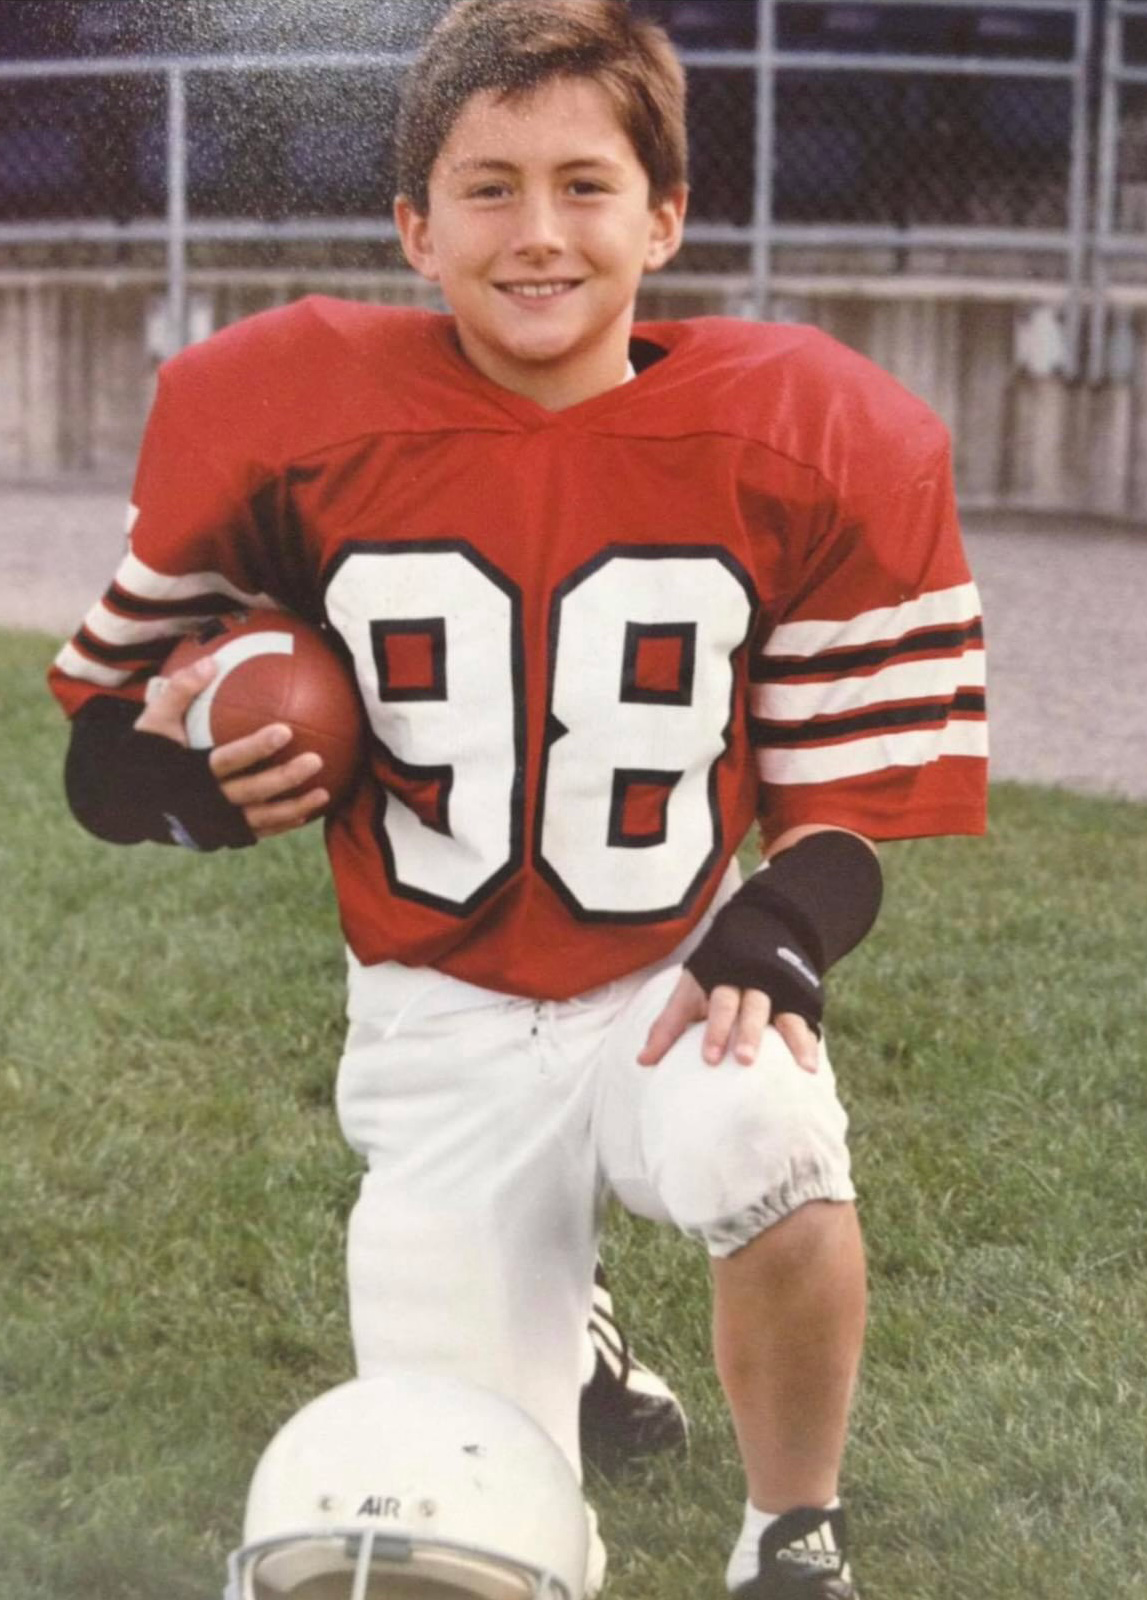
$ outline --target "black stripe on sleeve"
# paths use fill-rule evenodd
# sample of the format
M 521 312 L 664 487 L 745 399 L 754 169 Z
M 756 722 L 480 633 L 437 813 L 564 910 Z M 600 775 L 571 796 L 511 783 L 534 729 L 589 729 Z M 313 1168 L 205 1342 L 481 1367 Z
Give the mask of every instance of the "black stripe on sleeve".
M 831 650 L 810 657 L 759 655 L 751 663 L 750 678 L 753 683 L 764 683 L 825 676 L 839 676 L 878 667 L 891 661 L 921 654 L 956 655 L 969 646 L 981 644 L 983 640 L 983 620 L 977 619 L 971 623 L 957 627 L 930 629 L 907 635 L 897 640 L 860 647 Z
M 126 645 L 111 645 L 97 638 L 85 627 L 81 627 L 74 636 L 74 644 L 84 654 L 97 661 L 110 666 L 120 666 L 127 663 L 161 662 L 171 652 L 178 640 L 176 635 L 167 635 L 160 638 Z
M 124 615 L 146 619 L 180 618 L 202 616 L 206 618 L 244 609 L 233 597 L 215 593 L 210 593 L 177 600 L 153 600 L 137 596 L 113 583 L 106 592 L 104 599 L 109 608 Z
M 754 746 L 772 748 L 814 745 L 847 739 L 870 733 L 928 726 L 941 726 L 954 716 L 979 717 L 986 713 L 986 700 L 983 690 L 962 690 L 947 699 L 884 707 L 853 714 L 815 719 L 798 725 L 777 723 L 753 716 L 749 722 L 750 739 Z

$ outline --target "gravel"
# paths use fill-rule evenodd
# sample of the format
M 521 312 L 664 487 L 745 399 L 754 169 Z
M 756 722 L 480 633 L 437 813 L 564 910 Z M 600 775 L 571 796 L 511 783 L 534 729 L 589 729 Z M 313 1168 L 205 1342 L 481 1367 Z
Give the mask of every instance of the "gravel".
M 983 599 L 986 631 L 993 777 L 1147 800 L 1147 532 L 999 529 L 968 533 L 968 553 Z
M 983 597 L 988 644 L 993 777 L 1147 800 L 1147 532 L 1096 529 L 985 526 L 978 523 L 966 533 L 969 556 Z M 123 546 L 126 496 L 121 486 L 0 486 L 0 624 L 66 636 L 106 584 Z

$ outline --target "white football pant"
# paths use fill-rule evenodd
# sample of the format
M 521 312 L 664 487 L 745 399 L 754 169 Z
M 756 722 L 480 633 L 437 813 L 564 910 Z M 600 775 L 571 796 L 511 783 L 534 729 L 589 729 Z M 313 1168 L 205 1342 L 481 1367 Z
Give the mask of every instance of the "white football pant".
M 481 989 L 432 970 L 389 964 L 350 967 L 347 1043 L 338 1078 L 338 1113 L 344 1136 L 369 1164 L 349 1226 L 348 1273 L 352 1333 L 360 1376 L 403 1362 L 468 1379 L 515 1400 L 552 1433 L 579 1472 L 578 1417 L 584 1342 L 603 1205 L 611 1192 L 636 1215 L 670 1223 L 705 1242 L 714 1256 L 731 1253 L 809 1200 L 852 1200 L 846 1121 L 826 1053 L 815 1076 L 799 1069 L 777 1032 L 769 1028 L 755 1064 L 707 1066 L 700 1057 L 701 1026 L 692 1027 L 654 1069 L 636 1065 L 636 1056 L 679 975 L 681 958 L 701 935 L 698 929 L 672 960 L 566 1002 L 538 1002 Z

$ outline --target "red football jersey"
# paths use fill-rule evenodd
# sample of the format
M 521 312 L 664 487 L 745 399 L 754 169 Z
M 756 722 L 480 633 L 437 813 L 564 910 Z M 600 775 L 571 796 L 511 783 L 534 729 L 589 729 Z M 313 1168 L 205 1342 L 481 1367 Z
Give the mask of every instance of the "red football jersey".
M 52 670 L 53 687 L 69 713 L 95 693 L 137 698 L 178 635 L 233 606 L 278 607 L 333 626 L 350 649 L 373 737 L 370 776 L 325 827 L 343 926 L 357 959 L 428 965 L 497 990 L 562 999 L 666 955 L 696 921 L 757 814 L 769 836 L 797 823 L 837 824 L 878 839 L 983 829 L 986 756 L 980 612 L 958 534 L 945 429 L 928 409 L 872 364 L 812 329 L 717 320 L 639 326 L 635 337 L 663 354 L 626 385 L 554 414 L 483 379 L 459 353 L 450 317 L 314 298 L 249 319 L 184 352 L 163 369 L 139 464 L 128 555 Z

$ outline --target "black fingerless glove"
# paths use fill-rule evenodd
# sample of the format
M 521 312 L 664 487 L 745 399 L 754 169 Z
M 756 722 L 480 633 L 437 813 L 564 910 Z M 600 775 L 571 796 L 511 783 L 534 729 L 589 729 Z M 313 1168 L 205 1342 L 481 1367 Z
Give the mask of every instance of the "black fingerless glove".
M 246 847 L 257 842 L 240 809 L 226 800 L 209 768 L 210 751 L 188 749 L 167 738 L 134 729 L 140 706 L 108 696 L 98 696 L 87 703 L 73 718 L 71 739 L 65 764 L 65 787 L 69 806 L 80 825 L 104 841 L 121 844 L 149 841 L 178 844 L 201 851 Z
M 793 1011 L 819 1030 L 824 1008 L 822 977 L 831 965 L 861 941 L 875 921 L 882 899 L 882 874 L 875 852 L 859 837 L 836 829 L 811 834 L 773 858 L 767 866 L 753 875 L 724 906 L 685 965 L 708 994 L 721 984 L 768 993 L 775 1014 Z

